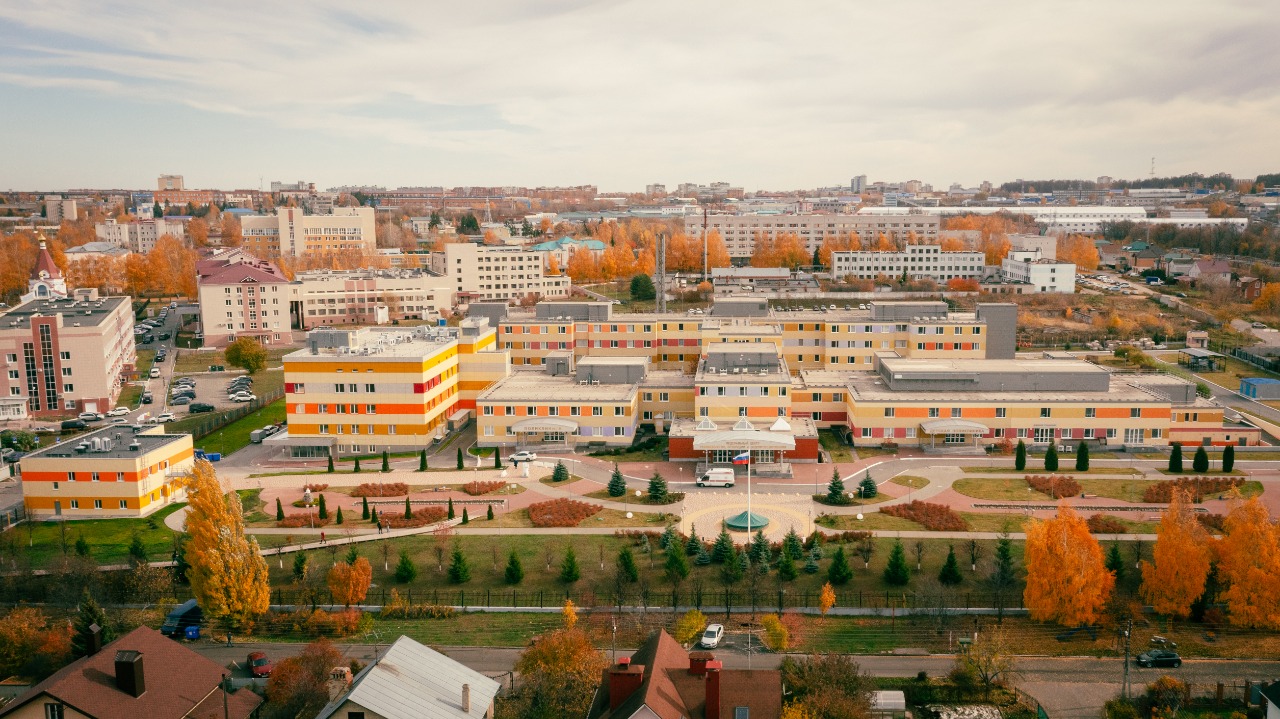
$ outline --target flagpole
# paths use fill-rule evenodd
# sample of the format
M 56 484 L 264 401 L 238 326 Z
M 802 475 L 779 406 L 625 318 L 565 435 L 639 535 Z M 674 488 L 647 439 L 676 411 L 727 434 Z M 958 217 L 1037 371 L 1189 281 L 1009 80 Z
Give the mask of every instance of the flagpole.
M 748 543 L 750 543 L 752 527 L 752 491 L 751 482 L 752 466 L 751 443 L 748 439 L 747 446 L 747 467 L 748 465 L 747 480 L 748 495 L 747 502 L 747 523 Z

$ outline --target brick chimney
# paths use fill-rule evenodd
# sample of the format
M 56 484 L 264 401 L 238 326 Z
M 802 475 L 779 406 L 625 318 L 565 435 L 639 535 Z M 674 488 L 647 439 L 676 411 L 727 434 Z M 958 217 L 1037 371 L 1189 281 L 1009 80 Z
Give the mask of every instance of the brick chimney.
M 145 676 L 143 660 L 143 656 L 141 652 L 130 650 L 117 651 L 114 662 L 116 685 L 119 690 L 135 698 L 140 697 L 145 691 Z
M 464 714 L 469 714 L 471 709 L 471 689 L 469 684 L 464 683 L 462 686 L 462 692 L 461 709 Z
M 704 713 L 705 719 L 720 719 L 720 674 L 722 667 L 722 663 L 718 661 L 708 661 L 705 668 L 706 680 L 706 701 Z
M 694 651 L 689 654 L 689 674 L 696 676 L 704 676 L 706 673 L 707 662 L 714 660 L 714 656 L 711 652 L 701 651 Z
M 349 667 L 341 666 L 332 668 L 327 684 L 328 693 L 331 701 L 345 693 L 350 686 L 352 681 L 352 673 Z
M 633 693 L 642 685 L 644 676 L 644 665 L 632 665 L 629 658 L 623 658 L 614 666 L 609 669 L 609 697 L 611 710 L 617 709 Z

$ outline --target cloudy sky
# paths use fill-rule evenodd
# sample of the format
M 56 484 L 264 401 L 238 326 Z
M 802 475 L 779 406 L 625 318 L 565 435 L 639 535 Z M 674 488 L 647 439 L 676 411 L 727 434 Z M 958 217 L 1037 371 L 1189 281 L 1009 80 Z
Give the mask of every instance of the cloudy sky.
M 320 185 L 599 185 L 602 190 L 641 190 L 648 182 L 725 181 L 751 189 L 804 188 L 847 183 L 857 173 L 875 180 L 919 179 L 939 185 L 1047 177 L 1144 176 L 1155 156 L 1157 174 L 1227 171 L 1241 178 L 1280 169 L 1280 6 L 1270 0 L 1072 0 L 867 2 L 849 0 L 780 2 L 517 0 L 330 2 L 0 0 L 0 188 L 152 187 L 158 173 L 185 174 L 187 187 L 258 187 L 261 181 L 306 179 Z

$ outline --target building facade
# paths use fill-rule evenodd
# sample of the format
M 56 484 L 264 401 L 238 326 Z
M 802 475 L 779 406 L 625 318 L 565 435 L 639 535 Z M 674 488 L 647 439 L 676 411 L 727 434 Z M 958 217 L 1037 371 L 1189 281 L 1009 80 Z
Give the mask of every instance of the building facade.
M 1001 279 L 1016 288 L 1016 293 L 1075 293 L 1076 266 L 1071 263 L 1043 257 L 1038 249 L 1033 250 L 1011 250 L 1006 258 L 1002 260 L 1001 271 Z
M 544 269 L 547 253 L 527 250 L 518 247 L 490 246 L 459 242 L 445 244 L 443 253 L 433 258 L 434 269 L 450 278 L 456 294 L 461 298 L 492 300 L 519 300 L 531 295 L 538 295 L 544 298 L 568 297 L 571 281 L 567 275 L 546 275 Z
M 366 325 L 412 320 L 426 320 L 438 317 L 441 311 L 450 309 L 454 303 L 454 291 L 450 278 L 419 269 L 394 269 L 390 270 L 356 270 L 350 271 L 316 270 L 297 273 L 289 288 L 291 311 L 296 329 L 307 330 L 320 326 L 349 324 Z
M 753 255 L 757 236 L 773 239 L 782 234 L 795 234 L 804 242 L 807 252 L 811 254 L 820 247 L 824 238 L 854 235 L 865 243 L 874 242 L 882 235 L 895 242 L 904 243 L 913 238 L 922 241 L 936 241 L 939 230 L 939 217 L 934 214 L 905 214 L 898 216 L 815 214 L 762 214 L 758 215 L 712 215 L 687 221 L 685 231 L 692 236 L 702 238 L 704 225 L 707 232 L 716 231 L 722 237 L 731 258 L 746 259 Z
M 311 215 L 298 208 L 279 208 L 273 216 L 245 216 L 241 220 L 244 249 L 260 257 L 295 257 L 311 252 L 373 252 L 375 248 L 375 209 L 368 207 L 335 207 L 330 215 Z
M 161 236 L 169 235 L 180 241 L 185 241 L 185 223 L 176 220 L 160 218 L 152 220 L 143 220 L 138 222 L 120 223 L 113 219 L 109 219 L 95 225 L 95 235 L 100 240 L 135 253 L 145 254 L 151 251 Z
M 200 312 L 200 328 L 204 335 L 204 347 L 223 347 L 240 337 L 251 337 L 263 344 L 292 343 L 290 282 L 273 263 L 258 259 L 243 251 L 237 249 L 217 252 L 197 264 L 197 290 Z
M 953 279 L 979 279 L 983 275 L 985 263 L 985 253 L 981 251 L 943 251 L 939 245 L 910 245 L 900 250 L 890 251 L 837 251 L 831 253 L 831 274 L 837 278 L 852 277 L 870 279 L 882 276 L 896 279 L 904 275 L 913 280 L 928 279 L 943 282 Z

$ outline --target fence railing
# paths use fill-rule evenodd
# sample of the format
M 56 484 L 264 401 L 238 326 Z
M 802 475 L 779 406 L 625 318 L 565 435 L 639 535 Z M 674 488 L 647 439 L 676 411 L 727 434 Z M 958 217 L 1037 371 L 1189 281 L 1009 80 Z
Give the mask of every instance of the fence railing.
M 284 390 L 282 388 L 272 390 L 253 401 L 222 413 L 212 414 L 207 421 L 200 423 L 191 433 L 194 439 L 200 439 L 280 399 L 284 396 Z

